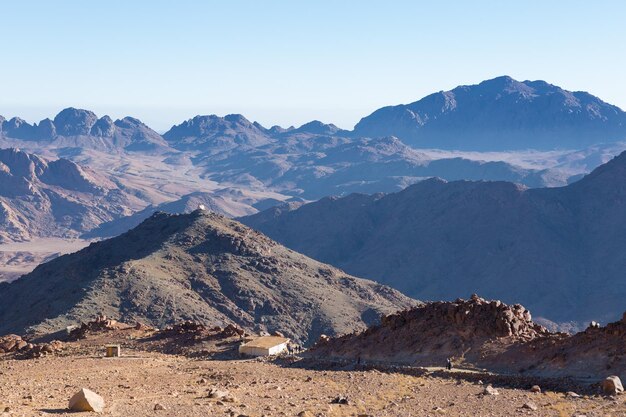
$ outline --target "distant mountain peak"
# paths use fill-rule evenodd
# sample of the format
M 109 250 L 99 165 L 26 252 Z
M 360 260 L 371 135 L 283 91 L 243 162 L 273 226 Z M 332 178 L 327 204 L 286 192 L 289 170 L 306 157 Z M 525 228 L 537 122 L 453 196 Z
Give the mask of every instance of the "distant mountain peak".
M 544 81 L 518 81 L 508 76 L 500 76 L 477 84 L 460 86 L 451 90 L 432 94 L 410 104 L 384 107 L 364 118 L 355 126 L 355 135 L 372 137 L 393 135 L 414 146 L 428 148 L 476 150 L 493 150 L 575 148 L 626 139 L 626 113 L 588 93 L 568 91 Z
M 59 112 L 53 121 L 56 128 L 57 134 L 65 136 L 88 135 L 90 132 L 92 127 L 98 119 L 95 113 L 87 110 L 70 107 Z
M 217 149 L 244 145 L 249 146 L 258 146 L 267 143 L 269 139 L 264 128 L 260 124 L 251 122 L 242 115 L 238 114 L 230 114 L 223 117 L 213 114 L 209 115 L 198 115 L 173 127 L 162 136 L 175 147 L 188 150 L 212 148 Z
M 307 133 L 323 135 L 335 135 L 339 133 L 348 133 L 340 128 L 333 124 L 326 124 L 318 120 L 314 120 L 304 124 L 298 128 L 292 131 L 295 133 Z

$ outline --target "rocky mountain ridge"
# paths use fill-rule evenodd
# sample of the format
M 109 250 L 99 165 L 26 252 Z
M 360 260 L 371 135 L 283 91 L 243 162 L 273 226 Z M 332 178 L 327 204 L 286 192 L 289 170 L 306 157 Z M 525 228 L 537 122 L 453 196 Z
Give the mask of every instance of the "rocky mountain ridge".
M 140 151 L 147 152 L 160 149 L 164 150 L 168 148 L 167 142 L 157 133 L 137 119 L 129 117 L 113 121 L 109 116 L 97 117 L 95 113 L 88 110 L 78 109 L 69 107 L 63 110 L 55 116 L 53 120 L 45 119 L 38 123 L 30 124 L 17 117 L 0 120 L 0 136 L 28 141 L 49 142 L 49 146 L 60 147 L 83 147 L 101 149 L 109 151 L 121 149 L 128 151 Z
M 476 150 L 490 150 L 579 148 L 602 142 L 620 141 L 626 139 L 626 113 L 617 107 L 609 104 L 586 92 L 571 92 L 543 81 L 519 81 L 507 76 L 501 76 L 475 85 L 461 86 L 429 95 L 418 101 L 405 105 L 384 107 L 365 117 L 355 126 L 354 133 L 360 136 L 397 136 L 412 146 L 427 148 Z
M 320 334 L 339 334 L 359 329 L 378 320 L 380 315 L 411 306 L 417 302 L 388 287 L 354 277 L 289 250 L 241 224 L 219 215 L 198 210 L 190 214 L 176 215 L 157 213 L 132 230 L 116 238 L 96 243 L 74 254 L 62 256 L 38 267 L 31 273 L 10 284 L 0 284 L 0 334 L 33 332 L 44 333 L 56 331 L 78 321 L 86 321 L 101 313 L 112 318 L 131 323 L 138 321 L 158 327 L 186 320 L 221 326 L 234 324 L 245 329 L 274 331 L 279 330 L 289 337 L 302 342 L 317 340 Z

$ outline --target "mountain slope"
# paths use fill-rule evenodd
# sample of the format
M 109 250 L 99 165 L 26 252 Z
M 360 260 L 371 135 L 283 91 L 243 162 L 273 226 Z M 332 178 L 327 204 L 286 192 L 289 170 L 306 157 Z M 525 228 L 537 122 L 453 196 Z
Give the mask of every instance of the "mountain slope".
M 518 81 L 506 76 L 482 82 L 478 85 L 460 86 L 452 90 L 432 94 L 418 101 L 405 105 L 384 107 L 365 117 L 356 125 L 353 133 L 358 136 L 397 136 L 412 146 L 425 148 L 479 150 L 546 149 L 563 148 L 570 149 L 626 139 L 626 113 L 617 107 L 606 103 L 586 92 L 571 92 L 542 81 Z
M 519 300 L 541 316 L 557 321 L 613 320 L 624 310 L 626 283 L 622 277 L 626 262 L 623 252 L 626 240 L 626 152 L 577 182 L 566 187 L 550 189 L 525 189 L 510 183 L 428 180 L 409 187 L 398 193 L 386 195 L 354 195 L 339 199 L 323 199 L 296 209 L 276 208 L 240 220 L 291 248 L 321 261 L 341 267 L 350 273 L 375 279 L 420 299 L 451 299 L 459 294 L 477 292 L 506 301 Z
M 141 207 L 141 202 L 121 190 L 105 176 L 96 173 L 65 159 L 50 161 L 16 149 L 0 149 L 0 237 L 0 241 L 21 241 L 36 237 L 75 237 L 101 223 L 130 213 L 130 209 Z
M 0 334 L 29 331 L 44 332 L 57 330 L 100 313 L 129 322 L 139 320 L 159 327 L 186 319 L 221 325 L 233 323 L 248 329 L 280 330 L 289 336 L 305 342 L 314 341 L 323 333 L 336 334 L 363 328 L 368 323 L 377 321 L 380 314 L 415 305 L 414 301 L 387 287 L 354 277 L 289 250 L 241 224 L 218 215 L 199 211 L 184 215 L 155 214 L 136 228 L 116 238 L 94 244 L 74 254 L 63 256 L 40 266 L 31 273 L 12 283 L 0 285 Z

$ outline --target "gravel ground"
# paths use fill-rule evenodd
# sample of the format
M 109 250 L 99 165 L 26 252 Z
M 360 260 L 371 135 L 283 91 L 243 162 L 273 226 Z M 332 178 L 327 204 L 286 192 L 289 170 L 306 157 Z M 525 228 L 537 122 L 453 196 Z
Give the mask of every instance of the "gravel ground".
M 377 416 L 500 416 L 523 415 L 548 416 L 626 416 L 626 394 L 615 399 L 597 396 L 569 397 L 565 394 L 553 392 L 533 393 L 527 391 L 496 387 L 500 394 L 493 396 L 482 396 L 484 386 L 459 379 L 424 376 L 419 377 L 375 371 L 320 371 L 280 366 L 274 363 L 255 360 L 209 361 L 151 352 L 131 351 L 127 357 L 106 359 L 91 355 L 86 350 L 82 355 L 76 352 L 66 356 L 52 356 L 31 360 L 0 359 L 0 416 L 17 416 L 65 415 L 69 397 L 81 388 L 88 388 L 103 396 L 107 404 L 103 415 L 112 416 Z M 220 399 L 209 398 L 208 393 L 211 388 L 229 391 L 228 397 Z M 346 397 L 348 404 L 332 404 L 339 397 Z M 164 410 L 154 410 L 158 403 Z

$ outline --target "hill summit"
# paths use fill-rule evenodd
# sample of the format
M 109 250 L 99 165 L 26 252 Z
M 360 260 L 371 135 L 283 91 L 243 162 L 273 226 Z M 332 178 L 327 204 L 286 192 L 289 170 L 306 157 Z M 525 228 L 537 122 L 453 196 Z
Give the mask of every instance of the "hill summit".
M 380 315 L 415 305 L 415 301 L 388 287 L 347 275 L 341 271 L 294 252 L 239 223 L 216 214 L 198 210 L 189 214 L 173 215 L 158 212 L 130 231 L 113 239 L 95 243 L 74 254 L 63 256 L 40 266 L 31 273 L 12 283 L 0 285 L 0 333 L 48 333 L 87 320 L 100 313 L 125 322 L 139 321 L 159 327 L 186 320 L 221 326 L 232 324 L 254 331 L 281 331 L 287 336 L 302 342 L 314 341 L 322 334 L 339 334 L 356 330 L 378 321 Z

